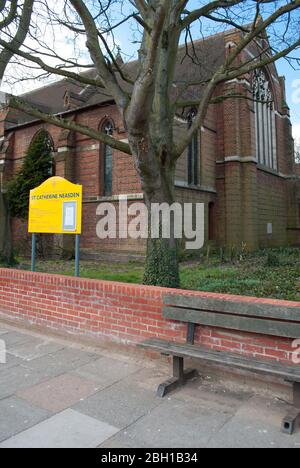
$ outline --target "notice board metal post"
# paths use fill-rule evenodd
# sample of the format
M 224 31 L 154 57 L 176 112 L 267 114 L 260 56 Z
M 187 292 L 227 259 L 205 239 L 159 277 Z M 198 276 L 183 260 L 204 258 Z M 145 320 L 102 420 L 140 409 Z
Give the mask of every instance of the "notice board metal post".
M 75 246 L 75 275 L 76 277 L 80 277 L 80 238 L 81 238 L 80 234 L 78 234 L 76 235 Z
M 32 235 L 32 246 L 31 263 L 31 271 L 34 272 L 36 271 L 36 253 L 37 235 L 38 234 L 34 233 Z

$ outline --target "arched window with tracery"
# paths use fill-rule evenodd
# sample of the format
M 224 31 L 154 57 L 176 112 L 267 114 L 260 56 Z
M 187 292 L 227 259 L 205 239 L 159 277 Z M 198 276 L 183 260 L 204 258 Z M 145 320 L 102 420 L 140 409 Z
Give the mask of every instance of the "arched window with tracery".
M 255 71 L 253 77 L 253 94 L 255 113 L 256 145 L 257 161 L 262 165 L 277 171 L 277 160 L 276 137 L 276 126 L 274 104 L 272 92 L 269 81 L 264 71 L 260 69 Z
M 102 172 L 103 196 L 111 196 L 113 187 L 113 151 L 111 147 L 106 144 L 102 144 L 102 168 L 103 168 Z M 110 120 L 106 120 L 102 126 L 102 132 L 106 133 L 107 135 L 112 136 L 113 134 L 114 128 L 113 124 Z

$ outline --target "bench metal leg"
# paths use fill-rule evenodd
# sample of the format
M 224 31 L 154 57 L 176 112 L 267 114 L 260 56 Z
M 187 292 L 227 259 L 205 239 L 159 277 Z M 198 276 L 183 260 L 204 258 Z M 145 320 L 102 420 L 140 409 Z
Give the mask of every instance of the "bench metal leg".
M 173 377 L 165 382 L 159 385 L 157 392 L 158 397 L 162 398 L 172 391 L 173 391 L 179 387 L 183 386 L 187 381 L 195 377 L 197 374 L 196 370 L 190 369 L 184 370 L 184 358 L 173 356 Z
M 289 435 L 292 435 L 299 426 L 300 424 L 300 383 L 293 382 L 293 407 L 288 414 L 283 420 L 282 427 L 282 432 Z

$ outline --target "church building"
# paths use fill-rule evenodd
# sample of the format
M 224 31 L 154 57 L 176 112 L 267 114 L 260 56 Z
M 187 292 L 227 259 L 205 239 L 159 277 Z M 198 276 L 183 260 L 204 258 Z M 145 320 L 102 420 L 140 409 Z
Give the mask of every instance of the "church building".
M 292 130 L 285 91 L 285 78 L 278 75 L 275 65 L 269 65 L 248 75 L 219 86 L 215 92 L 215 102 L 210 104 L 203 127 L 178 162 L 175 181 L 177 202 L 205 203 L 205 232 L 206 242 L 218 247 L 254 250 L 261 248 L 300 244 L 300 171 L 295 162 Z M 12 109 L 1 110 L 0 135 L 0 176 L 1 190 L 5 191 L 7 184 L 20 169 L 26 152 L 40 131 L 46 131 L 53 148 L 53 174 L 83 185 L 83 231 L 81 245 L 86 259 L 112 253 L 126 256 L 142 255 L 145 251 L 145 240 L 113 239 L 100 240 L 95 232 L 98 219 L 97 210 L 99 204 L 110 201 L 118 206 L 119 200 L 126 196 L 130 204 L 144 199 L 132 157 L 81 134 L 59 128 Z M 107 92 L 64 79 L 26 94 L 22 98 L 46 112 L 62 116 L 95 129 L 101 129 L 118 139 L 127 141 L 126 131 L 113 99 Z M 192 49 L 198 60 L 185 56 L 185 48 L 180 48 L 174 88 L 183 82 L 206 81 L 224 61 L 228 52 L 240 39 L 241 31 L 232 30 L 195 42 Z M 26 225 L 18 219 L 11 219 L 14 244 L 19 251 L 30 245 Z M 176 117 L 176 131 L 177 139 L 188 129 L 195 109 L 185 107 Z M 243 61 L 253 57 L 253 44 L 243 54 Z M 60 239 L 62 249 L 70 249 L 70 239 Z M 123 65 L 134 74 L 136 62 Z

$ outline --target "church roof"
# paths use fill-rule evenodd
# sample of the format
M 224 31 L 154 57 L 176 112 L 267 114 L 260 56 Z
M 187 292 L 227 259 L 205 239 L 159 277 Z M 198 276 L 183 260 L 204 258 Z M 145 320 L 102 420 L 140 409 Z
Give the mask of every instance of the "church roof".
M 177 94 L 181 94 L 181 99 L 190 99 L 195 92 L 195 86 L 190 87 L 182 93 L 185 88 L 187 83 L 202 82 L 209 80 L 215 71 L 221 66 L 224 61 L 225 53 L 225 33 L 206 38 L 181 46 L 179 50 L 173 87 L 174 98 Z M 47 113 L 60 114 L 70 110 L 79 110 L 91 106 L 103 104 L 113 100 L 109 93 L 104 89 L 96 88 L 90 85 L 85 85 L 66 78 L 27 93 L 20 95 L 24 100 Z M 138 67 L 138 60 L 123 64 L 122 69 L 130 78 L 134 80 L 136 76 Z M 21 112 L 17 112 L 14 116 L 14 121 L 19 125 L 35 120 L 33 117 Z M 96 69 L 91 69 L 84 73 L 92 78 L 96 78 L 97 74 Z M 120 81 L 127 90 L 130 90 L 130 85 L 126 83 L 119 77 Z M 197 85 L 197 93 L 199 97 L 199 85 Z

